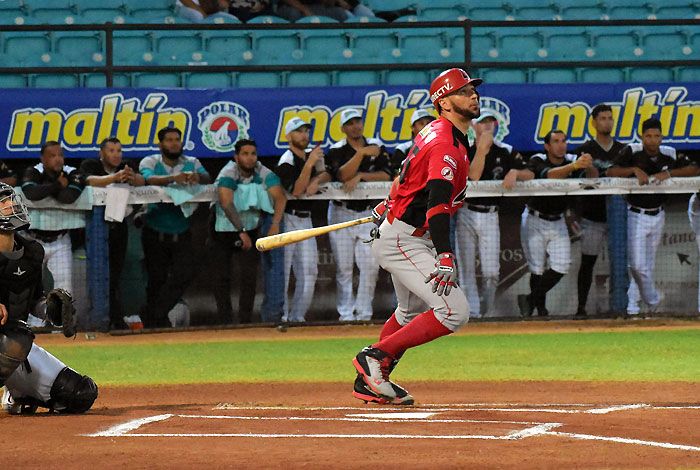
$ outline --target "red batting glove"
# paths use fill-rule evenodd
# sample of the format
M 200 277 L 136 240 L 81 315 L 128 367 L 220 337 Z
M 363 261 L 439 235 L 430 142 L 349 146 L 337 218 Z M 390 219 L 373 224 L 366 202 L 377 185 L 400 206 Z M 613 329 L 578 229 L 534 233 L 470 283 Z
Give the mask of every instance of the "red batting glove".
M 457 274 L 455 254 L 448 252 L 438 254 L 435 266 L 435 268 L 425 280 L 425 284 L 433 281 L 432 291 L 440 296 L 444 295 L 447 296 L 452 288 L 457 286 L 456 282 Z
M 391 207 L 392 201 L 389 197 L 387 197 L 373 209 L 371 214 L 373 219 L 373 223 L 380 226 L 386 217 L 388 212 Z

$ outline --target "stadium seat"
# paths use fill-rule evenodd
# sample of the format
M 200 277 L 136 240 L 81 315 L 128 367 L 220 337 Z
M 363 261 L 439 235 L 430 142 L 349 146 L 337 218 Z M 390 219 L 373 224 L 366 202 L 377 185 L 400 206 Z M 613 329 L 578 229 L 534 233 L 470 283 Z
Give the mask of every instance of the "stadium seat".
M 80 86 L 80 78 L 78 75 L 70 74 L 36 74 L 30 76 L 30 83 L 32 87 L 37 88 L 75 88 Z
M 425 29 L 415 29 L 399 30 L 398 35 L 400 47 L 402 51 L 402 55 L 396 59 L 400 62 L 408 62 L 412 63 L 421 62 L 444 62 L 449 60 L 445 55 L 445 51 L 450 51 L 446 48 L 447 42 L 444 31 L 440 29 L 427 28 Z
M 27 87 L 28 80 L 26 75 L 22 74 L 0 74 L 0 88 L 23 88 Z
M 363 2 L 375 12 L 396 11 L 408 8 L 414 8 L 416 2 L 408 0 L 370 0 L 367 2 Z
M 624 69 L 616 68 L 586 68 L 581 71 L 579 81 L 583 83 L 620 83 L 626 81 L 626 72 Z
M 630 81 L 635 82 L 669 82 L 673 81 L 673 72 L 670 68 L 650 67 L 633 67 L 630 72 Z
M 154 31 L 153 35 L 155 42 L 157 52 L 162 53 L 184 53 L 204 50 L 203 36 L 201 32 L 195 31 L 182 31 Z
M 677 28 L 667 28 L 649 28 L 643 32 L 642 41 L 642 47 L 644 51 L 644 57 L 648 59 L 660 60 L 681 59 L 685 59 L 692 55 L 692 51 L 684 50 L 687 45 L 687 34 Z
M 139 65 L 144 63 L 144 54 L 148 54 L 153 55 L 154 47 L 153 33 L 141 31 L 115 31 L 113 38 L 113 45 L 114 63 L 118 65 Z
M 177 73 L 137 73 L 132 75 L 132 82 L 134 87 L 142 87 L 149 88 L 147 87 L 162 88 L 177 88 L 181 86 L 181 76 Z
M 379 17 L 375 16 L 353 16 L 345 21 L 345 23 L 386 23 L 387 21 Z
M 534 83 L 577 83 L 577 71 L 573 68 L 559 68 L 553 69 L 543 68 L 533 69 L 531 76 Z
M 616 33 L 609 28 L 590 28 L 594 39 L 593 41 L 596 60 L 608 61 L 613 60 L 640 60 L 645 51 L 640 47 L 638 34 L 634 31 L 629 30 L 625 32 L 620 31 Z
M 598 0 L 558 0 L 557 2 L 560 8 L 560 12 L 559 14 L 563 20 L 598 20 L 604 17 L 608 13 L 603 3 Z
M 330 73 L 322 72 L 290 72 L 287 77 L 286 85 L 289 87 L 319 87 L 330 86 L 332 82 Z
M 65 23 L 65 18 L 71 16 L 75 16 L 78 12 L 74 4 L 73 0 L 48 0 L 44 1 L 32 1 L 28 6 L 31 16 L 42 22 L 50 24 L 61 24 Z
M 247 21 L 246 24 L 285 24 L 290 22 L 285 19 L 272 15 L 263 15 L 261 16 L 257 16 Z
M 360 63 L 381 63 L 393 61 L 392 52 L 398 48 L 398 40 L 396 31 L 389 30 L 367 29 L 362 29 L 358 30 L 348 30 L 353 61 Z
M 95 73 L 93 74 L 83 74 L 82 81 L 84 87 L 101 88 L 106 86 L 106 78 L 104 74 Z M 113 74 L 113 87 L 118 88 L 125 88 L 131 86 L 131 76 L 128 74 Z
M 491 5 L 489 6 L 473 6 L 468 13 L 468 17 L 472 20 L 481 20 L 485 21 L 490 20 L 501 21 L 513 16 L 513 11 L 508 5 Z
M 645 3 L 641 2 L 637 3 L 625 2 L 616 4 L 611 2 L 607 11 L 608 16 L 613 20 L 622 19 L 648 19 L 650 15 L 654 14 L 654 7 L 649 3 Z
M 338 21 L 332 18 L 324 16 L 318 15 L 308 16 L 302 17 L 294 23 L 301 24 L 309 24 L 334 23 L 338 23 Z
M 534 61 L 546 59 L 546 56 L 539 55 L 544 46 L 544 38 L 542 33 L 535 28 L 500 28 L 498 32 L 498 48 L 499 58 L 505 60 L 527 60 Z
M 461 18 L 463 19 L 467 17 L 467 11 L 460 6 L 449 8 L 436 8 L 431 5 L 431 6 L 419 12 L 417 16 L 420 21 L 457 21 Z
M 27 11 L 23 4 L 21 0 L 4 0 L 0 2 L 0 24 L 15 24 L 17 18 L 25 18 Z
M 211 31 L 202 31 L 206 51 L 224 58 L 226 64 L 244 64 L 243 53 L 247 51 L 251 51 L 251 39 L 248 33 L 244 31 Z
M 131 22 L 137 23 L 153 21 L 161 22 L 162 24 L 164 18 L 174 15 L 173 11 L 170 9 L 165 9 L 145 8 L 143 9 L 137 9 L 139 10 L 130 9 L 130 14 Z
M 552 34 L 546 36 L 546 42 L 547 58 L 554 61 L 565 60 L 596 60 L 595 53 L 591 46 L 591 38 L 587 31 L 583 31 L 579 28 L 561 27 L 563 28 L 551 28 Z
M 35 58 L 37 61 L 41 55 L 50 51 L 51 47 L 50 37 L 48 33 L 40 32 L 7 32 L 2 34 L 4 53 L 17 58 Z
M 127 18 L 129 18 L 124 11 L 113 9 L 101 9 L 97 10 L 92 10 L 83 12 L 78 16 L 74 18 L 74 23 L 89 24 L 102 24 L 109 22 L 120 24 L 121 23 L 125 23 Z
M 92 22 L 95 23 L 103 23 L 109 21 L 113 21 L 117 18 L 123 18 L 127 16 L 127 2 L 124 0 L 100 0 L 99 2 L 83 0 L 76 0 L 76 6 L 82 23 Z
M 194 73 L 188 73 L 186 77 L 186 88 L 231 88 L 232 78 L 230 73 Z
M 559 14 L 559 10 L 552 4 L 543 3 L 542 5 L 533 5 L 531 1 L 529 4 L 515 7 L 515 12 L 512 14 L 516 20 L 552 20 Z
M 238 74 L 237 82 L 237 86 L 241 88 L 276 88 L 281 86 L 283 75 L 275 72 L 247 72 Z
M 205 18 L 201 23 L 208 24 L 241 24 L 241 21 L 236 17 L 232 15 L 228 14 L 220 13 L 210 15 Z
M 255 31 L 252 36 L 253 50 L 253 55 L 252 62 L 260 64 L 289 64 L 296 63 L 305 57 L 301 52 L 301 46 L 299 33 L 292 31 Z M 319 47 L 330 54 L 335 52 L 340 55 L 337 49 L 333 47 L 334 43 L 330 43 L 328 47 Z
M 380 76 L 377 72 L 371 71 L 341 71 L 336 74 L 336 85 L 343 86 L 377 86 L 381 84 Z
M 691 0 L 666 0 L 658 3 L 658 7 L 655 13 L 657 19 L 683 19 L 700 18 L 700 4 Z
M 482 77 L 486 83 L 494 84 L 499 83 L 527 83 L 527 72 L 521 69 L 485 69 L 480 72 Z
M 418 85 L 424 87 L 429 83 L 431 79 L 428 72 L 423 70 L 389 70 L 386 74 L 386 85 Z
M 700 66 L 693 67 L 692 65 L 687 67 L 680 67 L 677 76 L 677 81 L 688 82 L 700 82 Z
M 102 46 L 103 42 L 101 33 L 80 31 L 64 32 L 54 32 L 53 38 L 54 40 L 54 48 L 55 52 L 68 59 L 75 65 L 91 65 L 104 62 L 104 50 Z

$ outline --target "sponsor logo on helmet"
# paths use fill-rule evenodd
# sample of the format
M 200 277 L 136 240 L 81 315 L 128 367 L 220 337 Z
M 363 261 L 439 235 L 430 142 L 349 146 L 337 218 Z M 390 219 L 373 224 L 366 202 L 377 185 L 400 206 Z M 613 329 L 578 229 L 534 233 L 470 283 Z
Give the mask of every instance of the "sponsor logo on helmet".
M 450 156 L 448 155 L 444 155 L 443 160 L 445 162 L 449 165 L 456 170 L 457 168 L 457 164 L 455 160 Z
M 449 167 L 442 167 L 441 174 L 445 180 L 452 181 L 454 177 L 454 175 L 453 170 Z
M 212 103 L 198 112 L 198 127 L 202 134 L 202 142 L 208 149 L 223 153 L 233 151 L 236 141 L 248 138 L 248 131 L 250 127 L 250 115 L 246 108 L 236 103 L 221 101 Z
M 450 92 L 454 88 L 452 84 L 451 83 L 447 83 L 443 85 L 438 89 L 431 95 L 431 101 L 435 102 L 438 99 L 444 95 Z

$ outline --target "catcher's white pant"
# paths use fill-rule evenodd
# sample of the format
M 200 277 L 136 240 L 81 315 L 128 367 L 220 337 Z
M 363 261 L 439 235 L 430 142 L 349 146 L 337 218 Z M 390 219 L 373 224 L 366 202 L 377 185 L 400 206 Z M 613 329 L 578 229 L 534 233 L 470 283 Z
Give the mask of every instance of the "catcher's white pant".
M 391 224 L 385 219 L 380 228 L 380 237 L 372 242 L 372 251 L 381 266 L 391 274 L 397 297 L 398 305 L 394 313 L 397 322 L 402 326 L 407 324 L 418 315 L 432 308 L 436 318 L 448 329 L 455 331 L 468 322 L 469 316 L 469 304 L 461 288 L 453 288 L 447 296 L 440 296 L 432 291 L 432 283 L 425 283 L 425 279 L 434 269 L 436 261 L 436 253 L 432 242 L 427 235 L 421 237 L 413 236 L 414 227 L 397 219 Z
M 534 274 L 541 275 L 546 271 L 547 265 L 553 270 L 561 274 L 567 274 L 571 261 L 570 251 L 571 247 L 568 231 L 564 218 L 554 221 L 545 220 L 535 215 L 529 214 L 526 206 L 521 219 L 521 242 L 530 272 Z
M 583 255 L 598 256 L 603 246 L 606 246 L 607 232 L 607 222 L 598 222 L 583 218 L 582 218 L 580 223 L 581 231 L 581 252 Z
M 328 233 L 336 265 L 337 307 L 340 321 L 365 320 L 371 319 L 373 313 L 372 306 L 378 274 L 379 266 L 372 254 L 370 244 L 366 243 L 370 238 L 370 226 L 363 224 Z M 328 209 L 328 217 L 329 225 L 370 216 L 372 211 L 357 212 L 335 204 L 331 202 Z M 353 294 L 353 274 L 354 264 L 357 264 L 359 271 L 359 283 L 356 298 Z
M 658 305 L 661 300 L 660 294 L 654 285 L 653 273 L 655 265 L 657 249 L 661 240 L 665 219 L 665 210 L 654 216 L 630 211 L 628 213 L 627 225 L 628 263 L 630 275 L 634 282 L 630 282 L 630 286 L 628 290 L 628 313 L 634 313 L 639 312 L 638 303 L 640 299 L 650 306 Z
M 700 198 L 698 198 L 698 194 L 695 194 L 690 198 L 688 210 L 688 213 L 690 224 L 696 235 L 696 241 L 700 251 Z M 699 283 L 698 292 L 698 310 L 700 313 L 700 285 Z M 700 277 L 700 270 L 699 272 L 699 279 Z
M 470 306 L 470 317 L 478 317 L 491 314 L 494 306 L 495 296 L 499 275 L 500 237 L 500 233 L 498 212 L 483 213 L 471 210 L 465 205 L 456 213 L 456 253 L 460 284 L 466 295 Z M 481 271 L 483 279 L 483 305 L 481 305 L 476 280 L 476 263 L 477 253 L 480 260 Z
M 305 315 L 312 301 L 318 272 L 318 253 L 316 239 L 312 238 L 284 246 L 285 264 L 285 296 L 283 321 L 296 322 L 305 322 Z M 287 231 L 313 228 L 311 216 L 304 218 L 284 213 L 285 230 Z M 294 273 L 296 284 L 294 294 L 290 305 L 287 295 L 292 268 Z
M 52 387 L 58 374 L 67 366 L 38 345 L 33 344 L 27 359 L 31 368 L 31 373 L 27 368 L 25 363 L 22 363 L 6 381 L 5 386 L 12 397 L 16 399 L 29 397 L 46 402 L 51 398 L 50 393 Z

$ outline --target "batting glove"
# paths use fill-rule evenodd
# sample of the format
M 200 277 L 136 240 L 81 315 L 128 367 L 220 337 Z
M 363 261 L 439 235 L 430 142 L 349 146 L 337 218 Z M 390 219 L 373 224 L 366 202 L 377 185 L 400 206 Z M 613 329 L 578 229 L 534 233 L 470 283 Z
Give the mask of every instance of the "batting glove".
M 373 209 L 371 214 L 373 219 L 373 223 L 380 226 L 386 217 L 388 212 L 391 207 L 391 202 L 392 204 L 391 198 L 387 197 Z
M 456 282 L 457 274 L 455 255 L 449 252 L 438 254 L 435 266 L 435 268 L 425 280 L 425 283 L 433 282 L 432 291 L 440 296 L 449 294 L 452 288 L 457 286 Z

